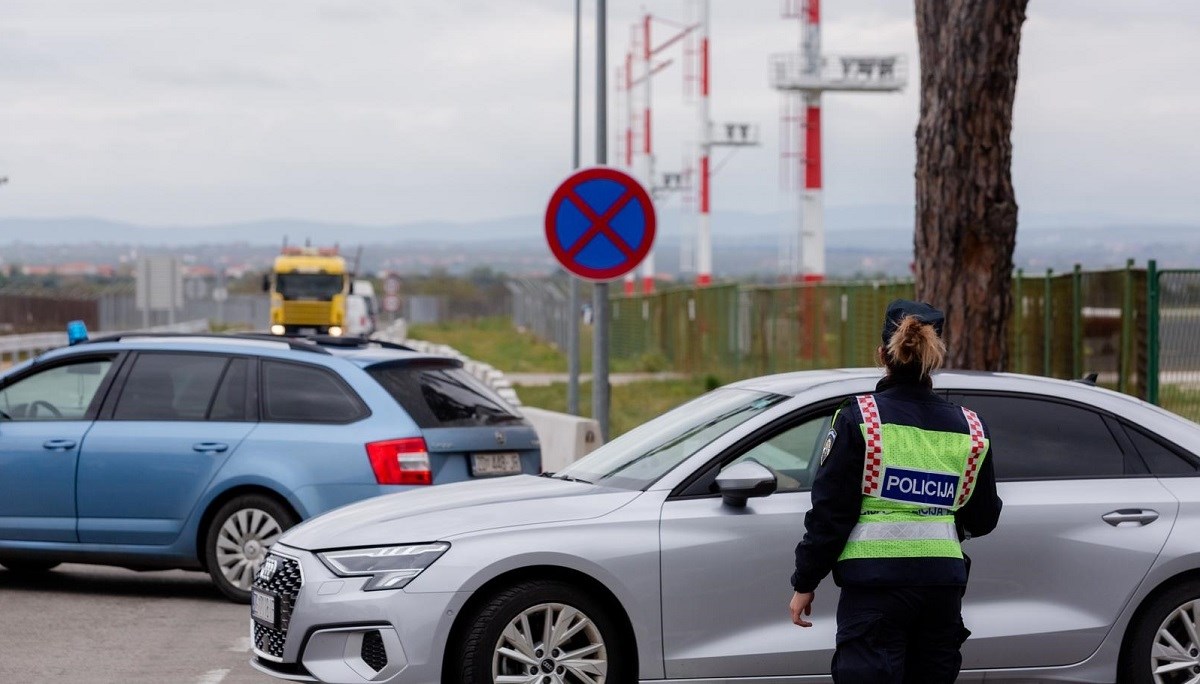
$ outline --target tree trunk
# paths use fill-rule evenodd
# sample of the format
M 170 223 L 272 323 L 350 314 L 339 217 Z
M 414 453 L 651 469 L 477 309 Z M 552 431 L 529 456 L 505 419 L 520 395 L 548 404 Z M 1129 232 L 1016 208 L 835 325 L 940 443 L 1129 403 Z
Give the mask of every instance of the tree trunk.
M 1007 327 L 1012 308 L 1011 283 L 1017 222 L 1017 206 L 1011 180 L 1011 146 L 1012 112 L 1017 79 L 1020 35 L 1028 0 L 915 0 L 921 76 L 921 110 L 917 129 L 915 271 L 917 297 L 943 309 L 946 314 L 945 338 L 949 349 L 949 367 L 983 370 L 1003 370 L 1008 360 Z

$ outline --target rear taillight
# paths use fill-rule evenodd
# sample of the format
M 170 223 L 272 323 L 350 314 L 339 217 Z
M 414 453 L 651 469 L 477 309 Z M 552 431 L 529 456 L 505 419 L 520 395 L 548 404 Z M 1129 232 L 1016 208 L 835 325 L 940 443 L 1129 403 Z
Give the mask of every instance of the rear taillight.
M 429 457 L 423 438 L 408 438 L 376 442 L 366 444 L 366 448 L 371 465 L 378 483 L 384 485 L 432 485 L 432 475 Z

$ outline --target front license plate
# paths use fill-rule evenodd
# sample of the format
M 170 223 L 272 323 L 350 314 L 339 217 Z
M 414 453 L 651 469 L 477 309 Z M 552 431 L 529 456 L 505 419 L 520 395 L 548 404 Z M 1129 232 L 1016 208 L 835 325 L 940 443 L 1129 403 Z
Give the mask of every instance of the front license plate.
M 251 598 L 251 614 L 253 619 L 263 625 L 278 630 L 279 615 L 277 595 L 257 589 L 252 589 Z
M 514 452 L 507 452 L 503 453 L 472 454 L 472 472 L 474 476 L 480 477 L 512 475 L 521 473 L 521 464 L 519 454 Z

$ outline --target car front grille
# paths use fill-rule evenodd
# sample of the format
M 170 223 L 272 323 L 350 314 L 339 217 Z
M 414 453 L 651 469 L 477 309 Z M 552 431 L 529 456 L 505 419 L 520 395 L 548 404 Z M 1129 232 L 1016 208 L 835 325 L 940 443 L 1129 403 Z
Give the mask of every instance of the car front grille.
M 331 302 L 285 301 L 283 305 L 283 313 L 285 324 L 292 325 L 326 326 L 332 324 L 333 307 Z
M 255 649 L 267 655 L 280 660 L 283 656 L 288 627 L 297 596 L 303 581 L 300 565 L 296 560 L 272 553 L 267 559 L 274 559 L 277 564 L 276 572 L 266 581 L 262 577 L 256 576 L 253 587 L 272 592 L 278 596 L 280 618 L 279 629 L 264 626 L 257 622 L 253 622 L 253 637 Z
M 379 630 L 374 630 L 364 633 L 360 653 L 360 657 L 367 665 L 377 672 L 381 671 L 387 666 L 388 658 L 386 650 Z

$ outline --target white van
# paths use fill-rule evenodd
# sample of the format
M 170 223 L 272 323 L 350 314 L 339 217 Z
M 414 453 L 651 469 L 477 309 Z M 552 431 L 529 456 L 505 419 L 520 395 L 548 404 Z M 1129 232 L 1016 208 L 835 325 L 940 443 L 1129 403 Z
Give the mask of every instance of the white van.
M 348 294 L 345 300 L 346 314 L 345 318 L 344 335 L 350 337 L 368 337 L 376 331 L 375 321 L 368 298 L 359 294 Z

